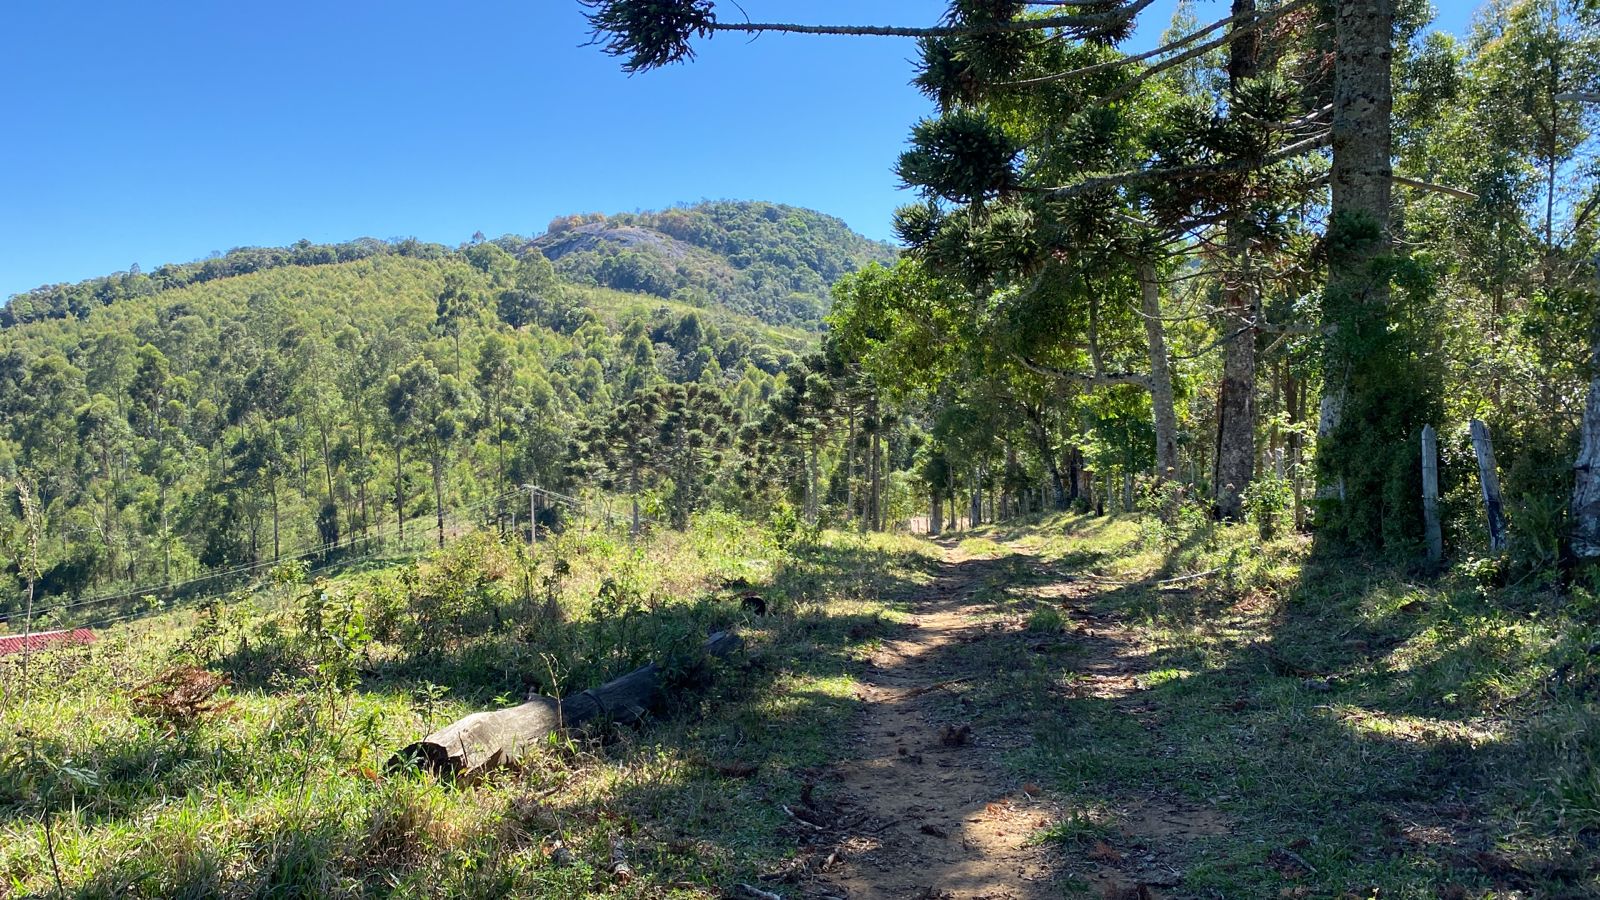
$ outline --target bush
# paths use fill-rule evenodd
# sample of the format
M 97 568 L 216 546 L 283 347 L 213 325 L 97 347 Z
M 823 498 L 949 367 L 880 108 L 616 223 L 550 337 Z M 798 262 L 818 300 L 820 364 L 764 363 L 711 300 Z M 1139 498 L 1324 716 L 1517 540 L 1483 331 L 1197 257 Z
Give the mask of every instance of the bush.
M 1248 520 L 1255 525 L 1262 540 L 1269 541 L 1281 534 L 1287 514 L 1292 510 L 1294 499 L 1292 485 L 1288 479 L 1276 476 L 1264 476 L 1254 480 L 1245 490 L 1242 497 Z

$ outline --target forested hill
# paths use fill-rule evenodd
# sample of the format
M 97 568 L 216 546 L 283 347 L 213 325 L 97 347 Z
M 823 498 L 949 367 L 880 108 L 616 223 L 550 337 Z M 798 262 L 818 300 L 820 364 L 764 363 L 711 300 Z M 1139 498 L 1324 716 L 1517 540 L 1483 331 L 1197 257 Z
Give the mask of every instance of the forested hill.
M 8 326 L 0 329 L 0 479 L 23 485 L 37 503 L 42 528 L 40 598 L 175 582 L 223 567 L 249 565 L 386 531 L 443 540 L 447 523 L 516 508 L 507 495 L 523 482 L 567 486 L 577 463 L 604 467 L 603 447 L 573 448 L 583 428 L 638 407 L 649 414 L 690 405 L 695 415 L 670 463 L 677 488 L 660 496 L 668 515 L 706 502 L 700 456 L 725 448 L 740 424 L 761 420 L 793 376 L 784 374 L 819 344 L 815 325 L 829 281 L 885 251 L 816 213 L 765 204 L 720 203 L 656 214 L 560 221 L 546 237 L 475 240 L 457 249 L 408 241 L 240 250 L 212 260 L 36 291 L 13 300 Z M 23 582 L 15 561 L 0 554 L 0 620 L 20 607 Z M 618 273 L 676 258 L 680 265 L 660 283 L 629 282 Z M 0 535 L 14 533 L 26 510 L 0 506 Z M 670 462 L 651 458 L 650 485 Z M 672 422 L 624 427 L 628 437 Z M 550 246 L 567 278 L 536 248 Z M 646 290 L 619 291 L 587 281 Z
M 558 217 L 539 238 L 510 234 L 487 242 L 520 259 L 536 249 L 555 262 L 560 274 L 573 282 L 674 299 L 697 306 L 718 304 L 774 324 L 818 325 L 827 308 L 830 286 L 841 277 L 874 261 L 892 261 L 894 249 L 853 232 L 843 221 L 810 210 L 762 202 L 716 201 L 651 213 L 589 214 Z M 408 238 L 389 241 L 363 238 L 336 244 L 314 244 L 306 240 L 281 248 L 243 247 L 197 262 L 163 265 L 147 273 L 134 266 L 131 270 L 70 284 L 48 285 L 12 296 L 0 312 L 0 328 L 44 319 L 81 318 L 98 307 L 196 284 L 285 267 L 319 267 L 390 255 L 436 262 L 458 253 L 473 253 L 471 244 L 457 250 Z M 480 267 L 486 248 L 478 249 Z

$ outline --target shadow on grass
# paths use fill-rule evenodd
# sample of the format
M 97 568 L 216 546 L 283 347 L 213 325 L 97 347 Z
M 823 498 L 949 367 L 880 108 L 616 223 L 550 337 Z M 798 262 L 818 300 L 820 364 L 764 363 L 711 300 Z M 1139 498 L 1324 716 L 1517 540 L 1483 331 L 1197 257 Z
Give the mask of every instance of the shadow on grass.
M 1160 590 L 1146 582 L 1080 594 L 1063 601 L 1080 630 L 1045 639 L 1019 631 L 958 650 L 969 658 L 951 664 L 993 671 L 1010 664 L 1010 678 L 974 690 L 971 707 L 986 711 L 989 727 L 1030 727 L 1035 743 L 1012 756 L 1017 768 L 1031 777 L 1049 777 L 1079 809 L 1126 808 L 1155 796 L 1165 803 L 1203 805 L 1228 815 L 1231 834 L 1166 843 L 1183 877 L 1178 896 L 1268 896 L 1303 887 L 1314 896 L 1355 890 L 1410 891 L 1531 891 L 1541 896 L 1588 896 L 1599 887 L 1600 858 L 1562 834 L 1537 805 L 1544 778 L 1528 771 L 1529 759 L 1551 760 L 1552 747 L 1532 734 L 1555 710 L 1525 705 L 1515 716 L 1494 698 L 1519 669 L 1554 669 L 1547 651 L 1517 651 L 1487 603 L 1384 603 L 1406 610 L 1374 615 L 1374 596 L 1405 582 L 1397 573 L 1367 570 L 1349 559 L 1312 559 L 1283 602 L 1195 589 Z M 1130 853 L 1143 843 L 1162 851 L 1162 840 L 1134 831 L 1113 840 Z M 1107 867 L 1083 862 L 1087 847 L 1065 848 L 1083 874 Z M 1389 658 L 1400 647 L 1420 648 L 1402 663 Z
M 857 702 L 847 687 L 862 652 L 894 626 L 874 599 L 912 597 L 930 568 L 926 557 L 848 542 L 791 548 L 790 560 L 760 592 L 770 613 L 756 616 L 731 589 L 668 604 L 625 603 L 608 615 L 569 620 L 547 616 L 531 597 L 487 613 L 498 628 L 376 656 L 355 685 L 355 695 L 379 699 L 438 692 L 473 709 L 517 703 L 527 692 L 574 693 L 652 660 L 685 660 L 708 631 L 735 626 L 748 638 L 748 658 L 724 670 L 706 691 L 669 698 L 642 729 L 598 729 L 538 767 L 507 775 L 481 790 L 494 797 L 539 791 L 539 800 L 489 815 L 493 828 L 565 834 L 581 859 L 605 861 L 607 833 L 619 829 L 643 846 L 633 864 L 643 877 L 715 885 L 781 858 L 793 848 L 771 798 L 797 795 L 805 769 L 827 763 Z M 375 813 L 342 808 L 332 799 L 321 817 L 279 817 L 253 822 L 242 844 L 219 849 L 213 840 L 190 846 L 170 830 L 136 843 L 140 849 L 94 867 L 77 889 L 82 896 L 202 896 L 233 892 L 278 896 L 320 896 L 414 883 L 423 893 L 492 896 L 536 888 L 567 897 L 585 892 L 598 866 L 555 877 L 536 854 L 506 854 L 501 837 L 478 835 L 412 847 L 402 862 L 370 853 Z M 337 785 L 367 791 L 360 762 L 333 750 L 278 746 L 270 735 L 285 724 L 274 720 L 224 718 L 170 733 L 154 728 L 88 745 L 45 747 L 44 755 L 97 773 L 95 791 L 21 802 L 25 790 L 12 773 L 0 773 L 0 799 L 20 801 L 0 808 L 0 821 L 24 828 L 45 813 L 73 817 L 92 849 L 97 831 L 125 831 L 159 808 L 204 806 L 208 797 L 275 791 L 309 777 L 313 798 Z M 269 673 L 308 668 L 289 643 L 235 642 L 215 665 L 236 679 L 236 696 L 299 695 L 306 686 L 279 684 Z M 547 787 L 562 766 L 598 763 L 621 774 L 616 782 L 566 796 Z M 471 791 L 402 776 L 442 804 L 476 809 Z M 358 862 L 374 871 L 357 877 L 340 872 Z M 280 756 L 288 762 L 265 772 L 261 759 Z

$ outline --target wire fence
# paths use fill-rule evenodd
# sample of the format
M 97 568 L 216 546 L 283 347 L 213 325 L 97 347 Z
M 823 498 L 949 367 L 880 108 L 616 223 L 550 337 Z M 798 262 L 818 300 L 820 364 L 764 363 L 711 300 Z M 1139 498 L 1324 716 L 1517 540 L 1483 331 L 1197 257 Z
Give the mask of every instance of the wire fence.
M 303 561 L 309 574 L 343 571 L 365 562 L 426 551 L 440 542 L 437 510 L 404 520 L 380 523 L 329 542 L 309 542 L 264 559 L 208 570 L 183 578 L 34 606 L 30 617 L 20 610 L 0 618 L 0 622 L 12 625 L 12 634 L 23 635 L 68 628 L 97 630 L 203 604 L 210 599 L 251 588 L 280 567 Z M 504 527 L 532 542 L 566 529 L 614 530 L 633 520 L 629 501 L 593 491 L 571 494 L 538 485 L 524 485 L 446 510 L 443 534 L 449 540 L 483 527 Z M 640 522 L 653 524 L 655 519 L 641 511 Z M 517 514 L 525 501 L 526 513 Z
M 399 522 L 383 522 L 362 531 L 350 533 L 333 542 L 310 542 L 266 559 L 203 571 L 184 578 L 116 590 L 109 593 L 34 606 L 31 616 L 16 633 L 25 634 L 49 628 L 73 627 L 93 629 L 171 611 L 239 588 L 285 564 L 306 561 L 309 573 L 342 569 L 377 558 L 424 550 L 437 543 L 437 513 L 427 513 Z M 453 535 L 488 521 L 481 513 L 515 499 L 521 491 L 510 490 L 475 502 L 458 506 L 446 512 L 446 533 Z M 5 617 L 14 627 L 25 614 L 19 610 Z

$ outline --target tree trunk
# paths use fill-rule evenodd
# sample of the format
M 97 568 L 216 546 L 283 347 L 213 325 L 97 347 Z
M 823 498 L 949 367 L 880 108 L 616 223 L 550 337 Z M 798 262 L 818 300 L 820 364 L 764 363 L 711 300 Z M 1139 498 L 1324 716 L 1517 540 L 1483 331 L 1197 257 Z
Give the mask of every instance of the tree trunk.
M 872 457 L 871 510 L 872 530 L 881 531 L 884 527 L 881 483 L 884 465 L 883 454 L 883 443 L 881 437 L 881 422 L 879 422 L 872 435 Z M 876 399 L 874 399 L 874 409 L 876 412 Z
M 1318 428 L 1319 446 L 1325 449 L 1336 440 L 1350 399 L 1353 331 L 1362 311 L 1387 307 L 1389 289 L 1386 279 L 1373 263 L 1390 252 L 1391 155 L 1393 0 L 1338 0 L 1334 7 L 1336 49 L 1332 130 L 1331 207 L 1329 244 L 1338 250 L 1330 255 L 1328 288 L 1324 300 L 1324 382 Z M 1332 454 L 1320 453 L 1318 496 L 1345 500 L 1345 476 Z
M 1236 206 L 1229 218 L 1226 229 L 1226 262 L 1222 294 L 1224 341 L 1223 375 L 1219 390 L 1218 442 L 1213 481 L 1218 518 L 1235 521 L 1243 517 L 1242 494 L 1254 477 L 1256 409 L 1256 295 L 1249 277 L 1249 238 L 1245 212 Z M 1256 0 L 1232 0 L 1233 29 L 1251 29 L 1229 43 L 1229 96 L 1236 97 L 1244 81 L 1256 76 L 1260 32 L 1253 29 Z M 1242 205 L 1245 198 L 1235 198 L 1236 203 Z
M 275 474 L 269 478 L 269 487 L 272 504 L 273 526 L 273 560 L 276 561 L 280 556 L 281 551 L 280 536 L 280 525 L 281 521 L 279 500 L 278 479 Z
M 397 441 L 395 448 L 396 475 L 395 482 L 395 505 L 397 516 L 397 530 L 398 540 L 403 543 L 404 539 L 404 488 L 402 451 L 401 444 Z
M 639 498 L 640 482 L 638 469 L 636 467 L 630 470 L 630 491 L 631 513 L 630 536 L 636 539 L 640 533 L 641 522 Z
M 930 505 L 929 536 L 939 536 L 942 531 L 942 513 L 943 509 L 941 499 L 936 490 L 930 490 L 930 497 L 931 501 Z
M 817 511 L 816 492 L 817 473 L 816 450 L 812 442 L 808 440 L 805 457 L 805 482 L 804 513 L 807 526 L 815 526 L 818 518 Z
M 847 516 L 855 516 L 857 512 L 855 503 L 856 495 L 854 488 L 855 450 L 856 429 L 855 410 L 853 403 L 847 403 L 846 408 L 848 421 L 846 447 L 845 472 L 845 508 Z M 857 522 L 864 522 L 864 514 Z
M 1137 265 L 1141 294 L 1141 310 L 1146 330 L 1151 373 L 1150 385 L 1156 441 L 1156 476 L 1158 480 L 1165 480 L 1176 476 L 1178 462 L 1176 439 L 1177 429 L 1174 393 L 1165 338 L 1159 282 L 1154 263 L 1148 260 L 1140 260 Z
M 1050 444 L 1048 427 L 1043 406 L 1024 405 L 1024 413 L 1030 423 L 1032 434 L 1042 461 L 1045 465 L 1049 479 L 1053 504 L 1056 509 L 1064 509 L 1068 501 L 1067 486 L 1061 472 L 1059 459 Z
M 431 463 L 432 477 L 436 503 L 437 543 L 441 550 L 445 545 L 445 519 L 442 489 L 443 481 L 443 460 L 441 451 L 435 451 Z

